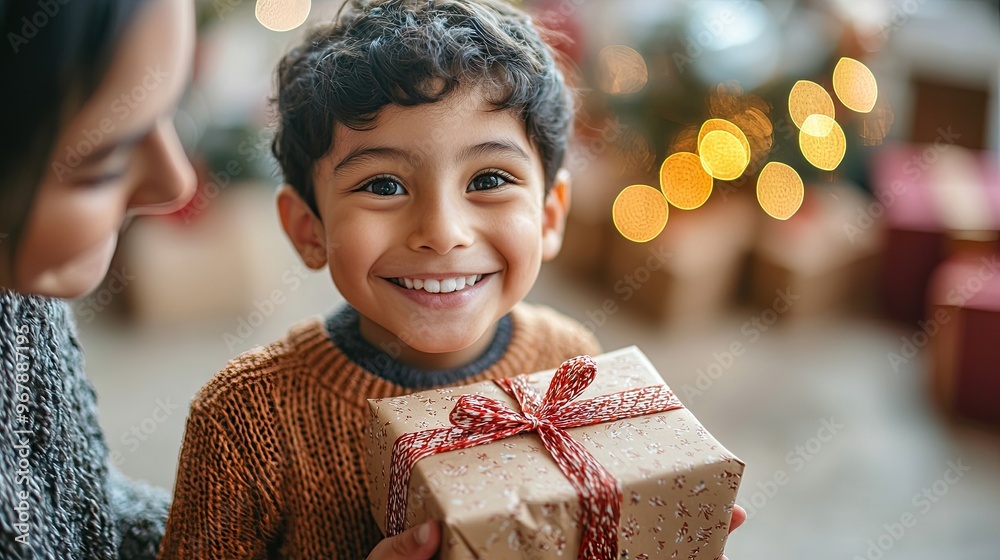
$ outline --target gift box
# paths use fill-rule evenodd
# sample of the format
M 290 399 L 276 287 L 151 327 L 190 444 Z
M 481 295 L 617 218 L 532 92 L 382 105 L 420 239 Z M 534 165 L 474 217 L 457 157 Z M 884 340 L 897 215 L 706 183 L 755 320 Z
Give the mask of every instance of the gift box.
M 951 257 L 942 263 L 934 273 L 929 284 L 928 320 L 919 322 L 919 329 L 904 338 L 899 353 L 890 356 L 890 363 L 906 363 L 924 344 L 929 347 L 930 384 L 932 395 L 947 412 L 959 418 L 1000 426 L 1000 409 L 996 404 L 1000 394 L 1000 371 L 996 366 L 1000 353 L 996 343 L 1000 338 L 1000 253 L 969 252 Z
M 752 294 L 754 303 L 763 309 L 772 308 L 785 317 L 818 316 L 859 305 L 863 307 L 875 299 L 874 291 L 877 275 L 877 261 L 882 248 L 882 239 L 874 223 L 871 230 L 857 231 L 845 229 L 845 224 L 852 224 L 859 209 L 868 207 L 870 201 L 857 187 L 846 182 L 807 187 L 801 209 L 788 220 L 764 220 L 753 249 Z
M 872 183 L 877 200 L 858 210 L 856 218 L 850 221 L 850 237 L 857 239 L 869 234 L 872 222 L 884 221 L 885 243 L 880 290 L 886 312 L 894 319 L 911 323 L 925 317 L 928 284 L 935 269 L 949 256 L 954 244 L 952 239 L 981 240 L 995 245 L 1000 233 L 1000 167 L 995 156 L 984 152 L 968 152 L 950 143 L 955 140 L 944 136 L 933 144 L 889 146 L 879 151 L 872 163 Z
M 433 517 L 443 529 L 440 559 L 577 558 L 616 560 L 620 558 L 718 558 L 723 551 L 744 463 L 731 454 L 679 402 L 644 355 L 634 346 L 592 358 L 582 356 L 566 362 L 557 370 L 472 385 L 437 389 L 400 397 L 369 400 L 371 415 L 368 473 L 372 513 L 385 534 L 390 536 Z
M 614 231 L 605 267 L 605 289 L 615 302 L 653 321 L 690 324 L 715 318 L 730 308 L 736 297 L 751 240 L 757 227 L 761 212 L 750 198 L 737 193 L 719 193 L 714 194 L 702 207 L 690 212 L 671 208 L 667 225 L 661 234 L 647 243 L 634 243 Z

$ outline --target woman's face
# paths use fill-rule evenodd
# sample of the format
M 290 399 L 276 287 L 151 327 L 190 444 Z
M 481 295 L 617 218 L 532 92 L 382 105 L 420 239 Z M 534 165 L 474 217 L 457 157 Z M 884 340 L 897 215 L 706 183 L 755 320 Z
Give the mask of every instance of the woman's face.
M 195 178 L 172 123 L 173 113 L 189 77 L 194 45 L 193 3 L 189 0 L 152 0 L 141 7 L 119 41 L 107 72 L 94 94 L 60 132 L 14 255 L 12 270 L 0 271 L 0 285 L 19 292 L 66 298 L 78 297 L 96 288 L 108 270 L 122 224 L 128 215 L 166 213 L 178 210 L 194 194 Z

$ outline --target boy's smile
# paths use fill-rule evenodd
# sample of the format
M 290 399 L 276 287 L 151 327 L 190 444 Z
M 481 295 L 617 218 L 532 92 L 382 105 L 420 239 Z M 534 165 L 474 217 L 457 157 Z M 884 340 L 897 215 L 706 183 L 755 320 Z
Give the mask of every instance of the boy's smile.
M 361 335 L 378 348 L 403 348 L 396 360 L 428 370 L 461 366 L 477 358 L 491 343 L 498 321 L 529 293 L 542 263 L 558 254 L 568 202 L 568 180 L 562 172 L 546 198 L 542 160 L 527 135 L 524 122 L 511 112 L 494 111 L 479 90 L 457 90 L 439 103 L 411 107 L 387 106 L 369 130 L 358 131 L 336 124 L 332 151 L 317 162 L 314 174 L 319 220 L 290 188 L 278 195 L 283 225 L 308 265 L 318 269 L 327 263 L 337 289 L 361 315 Z

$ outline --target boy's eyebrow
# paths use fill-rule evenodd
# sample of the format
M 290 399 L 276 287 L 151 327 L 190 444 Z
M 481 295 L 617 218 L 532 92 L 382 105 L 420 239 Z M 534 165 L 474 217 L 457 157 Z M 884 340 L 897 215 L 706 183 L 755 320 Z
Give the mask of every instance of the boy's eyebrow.
M 353 150 L 334 167 L 334 175 L 341 173 L 365 159 L 383 159 L 400 160 L 408 162 L 420 161 L 419 156 L 398 148 L 381 146 L 371 147 L 359 146 Z M 515 158 L 530 164 L 531 160 L 525 151 L 514 142 L 506 140 L 492 140 L 463 148 L 457 156 L 461 160 L 473 159 L 486 156 Z
M 334 167 L 334 175 L 342 172 L 359 163 L 365 159 L 390 159 L 408 161 L 412 159 L 411 154 L 401 149 L 390 147 L 369 147 L 359 146 L 354 149 Z
M 459 154 L 459 159 L 473 159 L 485 156 L 500 156 L 520 159 L 527 163 L 531 161 L 527 153 L 514 142 L 506 140 L 493 140 L 470 146 L 463 148 Z

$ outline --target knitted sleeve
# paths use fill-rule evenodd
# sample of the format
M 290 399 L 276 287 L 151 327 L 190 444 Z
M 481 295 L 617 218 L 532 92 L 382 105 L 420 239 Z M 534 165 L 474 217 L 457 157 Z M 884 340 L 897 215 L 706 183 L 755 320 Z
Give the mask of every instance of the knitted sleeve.
M 125 477 L 112 465 L 108 465 L 108 495 L 113 517 L 119 537 L 118 558 L 122 560 L 155 560 L 160 542 L 164 532 L 170 496 L 163 490 Z
M 279 510 L 273 502 L 274 488 L 268 481 L 269 469 L 261 468 L 261 462 L 268 463 L 269 453 L 255 451 L 254 428 L 252 418 L 255 412 L 230 404 L 224 407 L 214 401 L 203 407 L 196 401 L 192 408 L 187 424 L 179 463 L 174 496 L 160 553 L 160 559 L 198 559 L 215 558 L 231 560 L 265 558 L 270 544 L 276 541 L 279 531 Z

